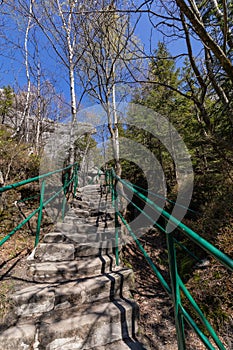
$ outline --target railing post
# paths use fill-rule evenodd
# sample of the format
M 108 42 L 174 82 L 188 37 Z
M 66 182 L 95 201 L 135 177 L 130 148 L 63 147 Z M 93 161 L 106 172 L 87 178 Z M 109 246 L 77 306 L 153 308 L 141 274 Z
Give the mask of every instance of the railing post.
M 62 204 L 62 221 L 64 221 L 65 214 L 66 200 L 67 189 L 68 177 L 68 173 L 65 173 L 65 175 L 63 189 L 64 194 Z
M 116 178 L 114 181 L 114 177 L 112 171 L 107 170 L 105 174 L 106 178 L 106 181 L 110 190 L 112 202 L 112 205 L 115 210 L 115 251 L 116 265 L 119 266 L 119 222 L 118 215 L 119 211 L 118 204 L 118 197 L 116 188 L 117 184 Z
M 173 235 L 172 233 L 166 233 L 167 240 L 168 256 L 169 266 L 169 270 L 171 282 L 171 287 L 174 309 L 175 319 L 176 331 L 177 335 L 178 349 L 181 350 L 185 350 L 186 348 L 185 341 L 183 316 L 180 309 L 181 302 L 179 282 L 178 278 L 178 274 L 176 258 L 176 253 Z
M 74 171 L 73 186 L 73 196 L 75 199 L 76 193 L 76 192 L 78 185 L 78 164 L 75 164 L 74 167 Z
M 117 183 L 116 179 L 113 184 L 113 176 L 111 176 L 113 192 L 113 200 L 115 211 L 115 249 L 116 265 L 119 266 L 119 225 L 118 214 L 119 210 L 118 205 L 118 196 L 116 188 L 117 184 Z
M 44 200 L 45 184 L 45 180 L 43 180 L 42 183 L 41 188 L 40 201 L 40 205 L 38 214 L 37 225 L 36 234 L 35 243 L 35 247 L 37 246 L 39 242 L 40 230 L 42 218 L 43 212 Z

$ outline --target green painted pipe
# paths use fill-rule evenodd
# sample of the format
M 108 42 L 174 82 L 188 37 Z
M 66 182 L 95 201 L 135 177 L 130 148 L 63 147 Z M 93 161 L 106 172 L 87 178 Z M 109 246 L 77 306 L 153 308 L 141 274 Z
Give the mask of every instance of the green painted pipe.
M 3 192 L 22 186 L 29 183 L 37 181 L 41 179 L 43 179 L 57 173 L 61 172 L 65 170 L 67 170 L 74 166 L 74 165 L 78 163 L 73 163 L 75 164 L 70 165 L 65 168 L 56 170 L 45 174 L 43 174 L 39 176 L 27 179 L 16 183 L 5 186 L 0 188 L 0 193 Z
M 178 275 L 178 283 L 182 291 L 191 304 L 194 310 L 195 310 L 199 317 L 201 321 L 211 336 L 215 342 L 219 349 L 224 350 L 226 349 L 218 337 L 216 333 L 208 321 L 205 317 L 198 305 Z
M 64 186 L 45 202 L 43 204 L 44 192 L 44 187 L 45 185 L 44 180 L 42 183 L 40 199 L 40 206 L 30 214 L 20 223 L 7 235 L 0 241 L 0 246 L 1 246 L 9 239 L 20 229 L 34 216 L 38 213 L 39 213 L 37 222 L 37 226 L 35 242 L 35 246 L 38 244 L 39 240 L 39 232 L 41 224 L 42 216 L 42 209 L 46 207 L 49 203 L 68 187 L 73 180 L 73 176 L 72 178 L 68 183 L 67 182 L 65 188 Z M 74 165 L 71 165 L 63 169 L 59 169 L 55 171 L 36 177 L 32 178 L 13 184 L 0 188 L 1 192 L 2 192 L 13 189 L 31 182 L 38 181 L 39 179 L 43 179 L 47 177 L 62 171 L 69 169 L 77 164 L 76 162 Z
M 135 193 L 141 198 L 146 201 L 157 211 L 163 215 L 181 229 L 183 233 L 202 248 L 217 259 L 219 261 L 226 267 L 232 271 L 233 271 L 233 260 L 210 243 L 178 220 L 162 208 L 157 205 L 148 198 L 139 192 L 126 182 L 118 177 L 116 174 L 115 177 L 119 181 L 124 185 L 130 189 Z
M 159 271 L 152 261 L 148 254 L 143 247 L 124 218 L 120 212 L 118 212 L 118 215 L 135 241 L 139 248 L 142 252 L 145 258 L 155 274 L 161 283 L 167 293 L 171 296 L 171 289 L 164 278 Z

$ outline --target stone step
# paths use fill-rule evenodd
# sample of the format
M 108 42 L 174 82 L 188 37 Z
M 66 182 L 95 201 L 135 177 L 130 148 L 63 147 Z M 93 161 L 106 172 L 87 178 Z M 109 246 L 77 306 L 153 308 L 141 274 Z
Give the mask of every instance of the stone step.
M 87 279 L 81 279 L 71 282 L 56 284 L 37 284 L 23 289 L 15 293 L 11 297 L 11 299 L 16 306 L 15 309 L 15 314 L 20 317 L 26 317 L 38 315 L 56 309 L 63 308 L 95 302 L 96 300 L 109 301 L 120 296 L 129 297 L 130 295 L 129 289 L 133 288 L 133 272 L 129 269 L 123 269 L 121 268 L 115 272 Z
M 32 321 L 31 323 L 23 324 L 14 326 L 7 329 L 0 334 L 0 350 L 10 350 L 14 349 L 17 350 L 34 349 L 33 344 L 35 343 L 36 333 L 36 326 Z
M 61 232 L 78 233 L 86 233 L 90 234 L 92 233 L 96 233 L 97 229 L 98 228 L 94 225 L 86 224 L 82 224 L 76 223 L 78 224 L 70 223 L 72 224 L 64 223 L 57 223 L 55 229 L 57 232 Z
M 116 266 L 114 253 L 115 249 L 115 212 L 112 205 L 110 196 L 106 197 L 101 191 L 100 184 L 83 186 L 77 193 L 77 198 L 70 202 L 70 207 L 63 222 L 57 224 L 53 232 L 46 234 L 42 243 L 38 245 L 28 263 L 28 272 L 32 285 L 13 294 L 11 298 L 15 316 L 16 325 L 4 331 L 0 337 L 0 350 L 16 349 L 53 350 L 83 350 L 87 349 L 100 350 L 122 350 L 127 349 L 144 350 L 143 346 L 134 339 L 138 315 L 138 306 L 131 300 L 125 298 L 131 298 L 130 290 L 133 289 L 133 274 L 132 270 Z M 120 249 L 121 236 L 119 232 L 119 249 Z
M 73 211 L 72 214 L 70 209 L 66 214 L 66 216 L 70 216 L 68 215 L 74 216 L 75 214 L 75 217 L 81 218 L 85 218 L 89 216 L 90 214 L 89 210 L 86 209 L 82 209 L 74 207 L 72 207 Z M 89 207 L 87 208 L 89 209 Z M 75 212 L 74 210 L 75 209 Z
M 69 214 L 67 214 L 64 219 L 63 222 L 64 223 L 71 224 L 75 223 L 76 225 L 79 224 L 84 224 L 88 223 L 87 221 L 89 217 L 90 216 L 86 217 L 78 217 L 78 215 L 76 216 Z
M 125 339 L 101 346 L 91 348 L 90 350 L 147 350 L 141 343 L 137 341 L 130 338 L 129 339 Z
M 65 214 L 68 216 L 73 216 L 77 217 L 79 215 L 80 211 L 81 211 L 84 209 L 75 208 L 70 208 L 68 212 Z M 83 211 L 87 212 L 86 211 L 89 213 L 89 210 L 85 210 Z
M 98 226 L 103 225 L 101 226 L 107 225 L 107 227 L 115 227 L 115 220 L 112 218 L 108 216 L 104 215 L 99 215 L 101 216 L 94 216 L 90 217 L 86 220 L 86 224 L 87 223 Z
M 104 211 L 109 210 L 111 211 L 112 209 L 113 208 L 111 203 L 91 203 L 90 206 L 90 210 L 97 209 L 100 211 Z
M 115 209 L 113 208 L 107 210 L 106 212 L 106 210 L 100 211 L 102 210 L 98 210 L 98 208 L 92 208 L 90 211 L 90 215 L 93 216 L 95 216 L 108 215 L 110 219 L 114 219 L 115 215 Z
M 39 243 L 35 251 L 35 253 L 34 257 L 35 261 L 52 261 L 50 262 L 57 261 L 61 261 L 74 260 L 75 256 L 75 249 L 74 244 L 64 243 Z
M 76 244 L 81 243 L 79 244 L 90 242 L 96 242 L 97 238 L 97 237 L 96 233 L 91 234 L 85 233 L 84 234 L 68 232 L 65 233 L 61 232 L 50 232 L 44 236 L 43 242 L 47 244 L 50 243 L 67 243 L 65 244 L 74 243 Z
M 85 278 L 105 273 L 111 272 L 115 267 L 115 258 L 109 254 L 110 255 L 106 255 L 90 258 L 92 259 L 79 259 L 71 261 L 57 262 L 42 262 L 36 263 L 35 261 L 31 260 L 28 265 L 28 273 L 34 281 L 50 282 L 54 282 L 72 280 L 83 277 Z
M 70 205 L 72 209 L 76 209 L 76 215 L 83 216 L 85 215 L 85 212 L 88 212 L 90 208 L 90 204 L 87 206 L 85 206 L 75 202 L 76 203 L 72 202 L 74 203 L 70 203 Z M 84 215 L 82 215 L 82 210 L 84 213 Z
M 85 191 L 82 191 L 78 192 L 78 197 L 80 196 L 81 199 L 88 198 L 102 197 L 101 196 L 102 194 L 100 188 L 97 188 L 93 190 L 89 189 L 85 189 Z
M 86 185 L 79 187 L 78 190 L 79 191 L 81 192 L 86 190 L 100 188 L 100 184 L 86 184 Z
M 70 203 L 70 204 L 72 208 L 77 208 L 85 210 L 86 209 L 87 211 L 90 205 L 90 202 L 82 200 L 78 200 L 76 199 L 74 200 Z
M 82 200 L 86 200 L 83 198 L 87 198 L 87 202 L 89 199 L 90 198 L 104 198 L 106 195 L 102 193 L 100 189 L 95 189 L 94 191 L 88 190 L 87 190 L 80 192 L 80 197 Z
M 92 194 L 90 193 L 88 194 L 83 194 L 81 198 L 81 200 L 86 202 L 90 204 L 92 202 L 96 203 L 101 202 L 105 202 L 112 203 L 112 199 L 110 195 L 109 196 L 103 195 L 100 194 L 102 193 L 96 193 Z M 87 198 L 87 200 L 84 199 Z
M 53 232 L 46 234 L 43 240 L 45 244 L 58 244 L 62 243 L 67 244 L 73 244 L 75 248 L 76 249 L 78 245 L 84 245 L 101 248 L 101 247 L 105 248 L 106 247 L 114 247 L 115 245 L 115 232 L 107 231 L 108 230 L 101 232 L 97 235 L 98 234 L 85 234 L 65 233 L 61 233 Z M 121 237 L 119 233 L 119 235 L 119 245 Z M 112 242 L 111 246 L 110 244 L 109 246 L 108 242 Z M 46 251 L 46 246 L 45 249 Z
M 67 224 L 69 223 L 61 223 L 57 224 L 55 228 L 55 232 L 62 233 L 67 236 L 67 237 L 75 234 L 78 235 L 88 235 L 88 237 L 93 235 L 96 234 L 96 235 L 101 234 L 111 235 L 113 236 L 115 232 L 115 230 L 114 226 L 105 229 L 105 226 L 99 226 L 95 224 L 91 224 L 87 223 L 83 224 L 72 222 L 74 223 Z
M 117 299 L 112 302 L 96 303 L 86 306 L 82 308 L 78 307 L 71 308 L 67 310 L 60 310 L 53 311 L 44 317 L 40 318 L 40 323 L 38 326 L 38 341 L 41 349 L 52 350 L 80 350 L 91 349 L 100 346 L 104 346 L 113 342 L 134 337 L 136 329 L 136 322 L 138 315 L 138 307 L 132 301 L 120 299 Z
M 84 195 L 88 196 L 88 195 L 92 196 L 97 195 L 101 195 L 101 189 L 99 185 L 96 186 L 92 188 L 87 187 L 84 189 L 80 189 L 78 193 L 81 193 L 79 194 Z
M 75 210 L 69 210 L 64 219 L 64 223 L 72 224 L 73 222 L 75 225 L 79 224 L 83 224 L 85 223 L 94 225 L 97 223 L 103 222 L 103 223 L 107 222 L 109 224 L 111 221 L 114 225 L 114 212 L 110 214 L 111 213 L 102 212 L 97 210 L 93 210 L 92 208 L 92 214 L 96 214 L 97 215 L 89 216 L 80 216 L 79 218 L 78 213 L 76 216 Z
M 14 326 L 9 328 L 1 333 L 0 338 L 0 350 L 10 350 L 14 349 L 21 350 L 37 349 L 56 350 L 85 350 L 89 349 L 98 350 L 119 350 L 125 349 L 117 346 L 128 344 L 128 349 L 134 349 L 131 345 L 135 343 L 132 339 L 137 329 L 138 307 L 131 301 L 117 299 L 113 302 L 97 303 L 83 307 L 82 309 L 78 306 L 64 310 L 56 310 L 49 312 L 42 316 L 37 324 L 28 321 L 27 323 L 18 323 Z M 135 349 L 144 350 L 143 346 Z
M 70 243 L 77 242 L 76 245 L 82 243 L 89 243 L 93 244 L 96 242 L 104 241 L 109 240 L 115 239 L 116 233 L 114 228 L 97 227 L 97 230 L 95 234 L 82 234 L 78 233 L 66 232 L 63 233 L 67 241 L 70 241 Z M 119 229 L 118 232 L 118 237 L 120 237 L 121 233 Z M 86 235 L 86 239 L 84 242 L 84 236 Z M 81 241 L 80 240 L 80 236 L 81 238 L 82 236 Z
M 90 256 L 95 257 L 110 254 L 108 253 L 113 254 L 113 250 L 114 244 L 115 243 L 110 240 L 105 240 L 107 241 L 100 242 L 97 244 L 93 246 L 93 244 L 80 244 L 76 247 L 75 252 L 75 258 L 79 258 L 90 257 Z
M 108 231 L 96 238 L 94 242 L 88 241 L 89 236 L 86 236 L 85 238 L 87 242 L 80 243 L 80 235 L 64 236 L 59 235 L 58 238 L 55 233 L 53 238 L 52 234 L 47 234 L 45 238 L 48 241 L 45 243 L 39 243 L 35 251 L 34 256 L 34 260 L 38 262 L 47 261 L 53 262 L 73 260 L 80 257 L 85 257 L 105 255 L 113 252 L 112 249 L 115 245 L 115 232 L 113 236 L 111 232 L 110 232 L 108 237 Z M 65 241 L 65 236 L 67 239 L 67 244 Z M 120 236 L 118 240 L 120 246 Z M 73 241 L 72 245 L 70 242 Z
M 84 193 L 80 199 L 81 201 L 85 201 L 89 203 L 90 204 L 92 202 L 96 203 L 101 202 L 105 202 L 112 203 L 112 199 L 111 195 L 106 196 L 106 194 L 101 195 L 101 193 L 97 193 L 99 192 L 95 193 Z

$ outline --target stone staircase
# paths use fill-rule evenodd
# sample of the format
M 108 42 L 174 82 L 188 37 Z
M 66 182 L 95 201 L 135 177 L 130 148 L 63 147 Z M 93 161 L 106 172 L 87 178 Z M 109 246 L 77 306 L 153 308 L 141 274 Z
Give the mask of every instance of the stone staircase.
M 30 277 L 31 285 L 16 292 L 11 297 L 14 303 L 15 323 L 0 334 L 0 350 L 76 350 L 83 349 L 104 350 L 145 349 L 135 338 L 137 330 L 138 307 L 131 297 L 130 290 L 133 286 L 133 274 L 132 270 L 115 265 L 114 248 L 115 237 L 114 216 L 110 201 L 98 185 L 89 185 L 80 189 L 77 199 L 73 201 L 63 223 L 58 223 L 53 232 L 46 234 L 42 243 L 38 245 L 32 257 L 28 262 L 28 273 Z

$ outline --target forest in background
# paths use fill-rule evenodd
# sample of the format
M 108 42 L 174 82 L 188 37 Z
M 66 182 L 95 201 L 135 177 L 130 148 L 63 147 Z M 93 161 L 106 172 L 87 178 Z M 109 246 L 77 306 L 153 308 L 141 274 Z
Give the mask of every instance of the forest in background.
M 133 127 L 124 128 L 117 113 L 117 101 L 128 101 L 147 107 L 167 118 L 181 135 L 190 153 L 194 172 L 194 189 L 190 207 L 194 212 L 187 212 L 184 223 L 232 257 L 233 231 L 233 98 L 233 4 L 229 1 L 212 0 L 130 1 L 116 1 L 98 0 L 90 4 L 85 1 L 48 1 L 22 0 L 4 2 L 0 6 L 0 21 L 1 62 L 13 59 L 24 79 L 23 87 L 15 74 L 14 82 L 2 87 L 0 94 L 0 166 L 2 186 L 38 174 L 45 136 L 53 127 L 53 121 L 59 122 L 68 116 L 74 124 L 80 109 L 85 108 L 85 99 L 102 105 L 107 115 L 106 123 L 113 147 L 116 169 L 122 176 L 136 183 L 143 184 L 143 177 L 137 166 L 122 159 L 117 145 L 119 136 L 123 135 L 143 145 L 154 154 L 162 166 L 165 176 L 169 199 L 175 201 L 177 194 L 177 186 L 174 163 L 164 145 L 146 132 Z M 213 323 L 222 329 L 230 319 L 232 310 L 230 304 L 231 283 L 229 274 L 211 259 L 208 271 L 208 282 L 205 278 L 206 270 L 198 273 L 193 272 L 193 262 L 188 259 L 183 259 L 180 267 L 197 301 L 210 306 L 205 312 L 210 314 Z M 147 17 L 151 27 L 148 33 L 149 50 L 135 34 L 143 15 Z M 56 84 L 58 80 L 67 84 L 68 95 L 63 94 Z M 172 49 L 178 42 L 182 42 L 182 51 L 173 53 Z M 2 75 L 8 74 L 7 64 L 1 64 Z M 47 60 L 53 62 L 56 72 L 46 65 Z M 86 153 L 86 142 L 81 144 L 81 155 Z M 215 295 L 215 303 L 210 302 L 210 295 Z M 152 41 L 156 34 L 161 40 Z M 94 139 L 90 147 L 97 147 Z M 204 292 L 198 295 L 200 288 Z

